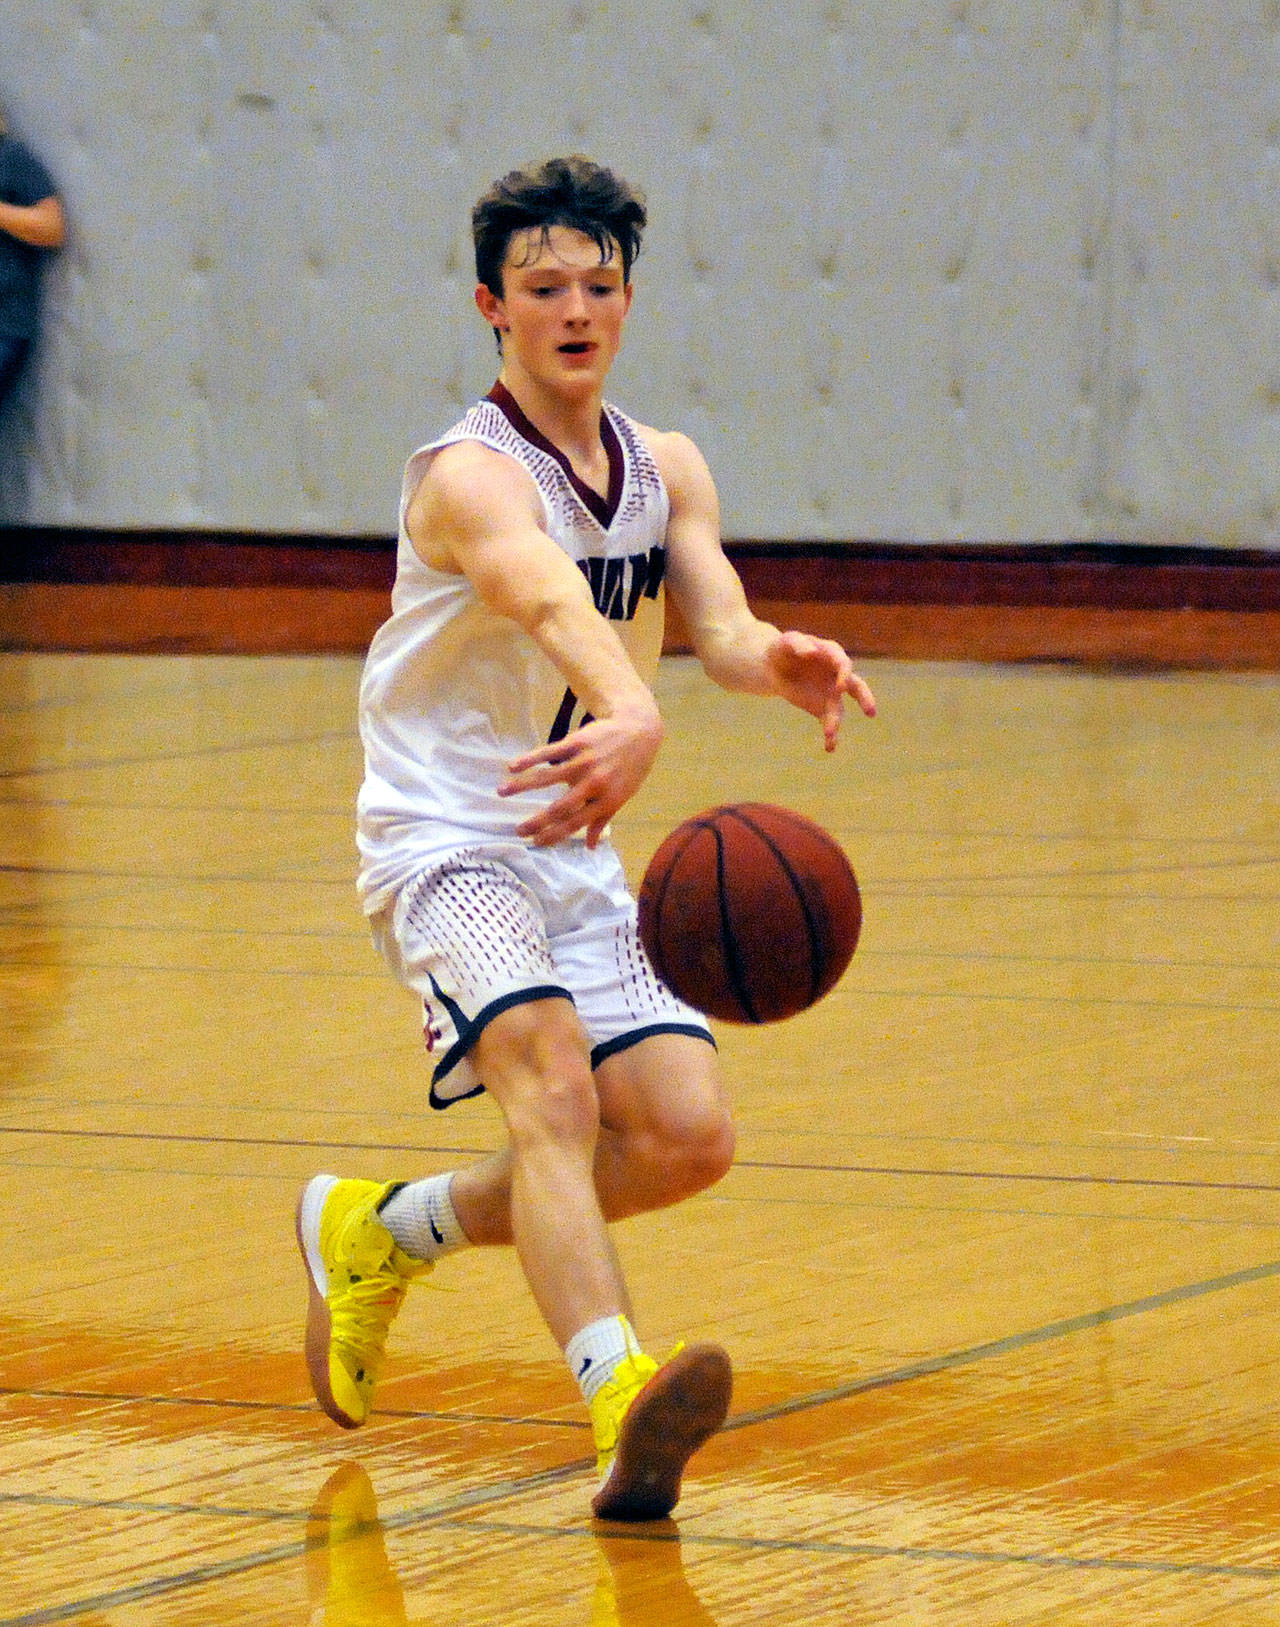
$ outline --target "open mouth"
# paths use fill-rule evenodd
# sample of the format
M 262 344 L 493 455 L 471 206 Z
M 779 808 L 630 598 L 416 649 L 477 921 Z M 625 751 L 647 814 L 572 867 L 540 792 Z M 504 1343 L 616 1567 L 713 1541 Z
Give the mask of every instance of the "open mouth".
M 590 343 L 585 342 L 569 342 L 557 347 L 560 353 L 568 355 L 582 355 L 589 354 L 594 347 Z

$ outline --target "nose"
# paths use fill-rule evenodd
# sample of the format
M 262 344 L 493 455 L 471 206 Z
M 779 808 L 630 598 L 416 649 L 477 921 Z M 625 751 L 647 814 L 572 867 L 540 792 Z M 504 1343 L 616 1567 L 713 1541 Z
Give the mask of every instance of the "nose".
M 575 282 L 570 284 L 567 292 L 566 311 L 567 319 L 572 322 L 580 322 L 588 316 L 588 307 L 584 291 L 580 285 Z

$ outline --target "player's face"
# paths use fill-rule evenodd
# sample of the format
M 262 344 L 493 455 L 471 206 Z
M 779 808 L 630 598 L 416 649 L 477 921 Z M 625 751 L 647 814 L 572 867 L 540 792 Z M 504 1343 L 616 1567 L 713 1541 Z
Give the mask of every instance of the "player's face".
M 602 263 L 599 247 L 591 238 L 571 228 L 557 226 L 544 233 L 539 229 L 515 235 L 509 245 L 503 268 L 503 295 L 499 298 L 483 287 L 477 290 L 477 304 L 488 321 L 502 331 L 504 364 L 525 372 L 545 386 L 572 393 L 599 390 L 620 347 L 624 322 L 631 303 L 632 289 L 625 281 L 619 251 Z

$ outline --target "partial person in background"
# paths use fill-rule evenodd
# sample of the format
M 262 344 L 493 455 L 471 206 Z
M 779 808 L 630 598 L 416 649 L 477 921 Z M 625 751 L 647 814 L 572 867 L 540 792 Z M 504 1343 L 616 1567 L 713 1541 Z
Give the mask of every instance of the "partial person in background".
M 0 408 L 22 372 L 38 328 L 40 277 L 47 254 L 61 247 L 67 238 L 64 206 L 44 165 L 21 143 L 9 133 L 4 113 L 0 110 Z

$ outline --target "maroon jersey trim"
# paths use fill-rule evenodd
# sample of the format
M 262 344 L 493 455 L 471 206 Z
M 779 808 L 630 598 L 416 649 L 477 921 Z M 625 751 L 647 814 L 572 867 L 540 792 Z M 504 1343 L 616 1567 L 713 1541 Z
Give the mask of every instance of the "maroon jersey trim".
M 608 530 L 617 514 L 621 501 L 625 476 L 625 457 L 617 432 L 606 414 L 602 412 L 600 429 L 609 464 L 608 495 L 603 497 L 579 478 L 566 455 L 539 431 L 528 419 L 506 386 L 499 381 L 493 387 L 486 398 L 500 409 L 517 432 L 525 439 L 555 460 L 565 473 L 576 493 L 603 529 Z

